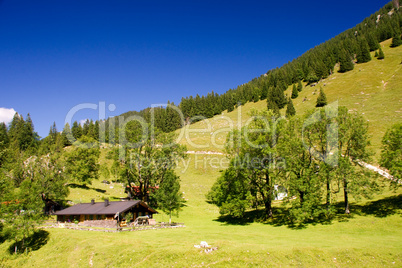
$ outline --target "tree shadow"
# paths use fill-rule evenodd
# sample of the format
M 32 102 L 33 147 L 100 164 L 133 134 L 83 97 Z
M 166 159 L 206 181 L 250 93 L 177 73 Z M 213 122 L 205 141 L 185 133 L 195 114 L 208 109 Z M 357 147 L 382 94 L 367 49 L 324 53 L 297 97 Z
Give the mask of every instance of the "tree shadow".
M 318 210 L 323 211 L 313 219 L 308 219 L 303 222 L 294 222 L 290 216 L 290 209 L 285 207 L 273 207 L 273 218 L 266 218 L 263 209 L 259 209 L 251 211 L 247 211 L 243 217 L 235 217 L 227 215 L 222 215 L 214 220 L 222 223 L 226 225 L 248 225 L 254 222 L 259 222 L 277 227 L 282 226 L 286 226 L 292 229 L 302 229 L 307 228 L 308 225 L 315 225 L 319 224 L 323 225 L 330 224 L 334 221 L 342 222 L 346 222 L 352 219 L 357 215 L 362 216 L 372 215 L 381 218 L 397 214 L 402 215 L 402 193 L 401 195 L 388 197 L 379 200 L 368 202 L 364 205 L 360 205 L 352 203 L 350 206 L 351 214 L 345 214 L 344 202 L 340 202 L 333 204 L 333 213 L 328 215 L 326 212 L 326 206 L 324 205 Z
M 214 220 L 222 223 L 226 225 L 248 225 L 254 222 L 263 217 L 263 210 L 257 210 L 259 209 L 245 212 L 244 216 L 242 217 L 236 217 L 228 215 L 222 215 L 218 217 L 218 218 Z
M 36 230 L 32 235 L 25 239 L 24 243 L 21 241 L 16 242 L 11 245 L 8 249 L 8 250 L 10 254 L 14 254 L 15 252 L 15 247 L 17 247 L 17 253 L 20 254 L 25 253 L 23 252 L 28 251 L 29 252 L 38 250 L 45 245 L 46 245 L 49 239 L 49 232 L 48 232 L 44 230 Z
M 324 214 L 319 215 L 314 219 L 310 219 L 303 222 L 296 222 L 290 217 L 289 208 L 283 207 L 273 207 L 273 218 L 267 218 L 264 209 L 260 209 L 249 211 L 245 213 L 244 217 L 235 217 L 227 215 L 222 215 L 214 220 L 222 223 L 226 225 L 248 225 L 252 223 L 257 222 L 273 226 L 275 227 L 286 226 L 291 229 L 302 229 L 307 228 L 308 225 L 325 224 L 331 224 L 331 218 Z
M 4 243 L 7 239 L 7 235 L 4 233 L 3 232 L 3 225 L 0 221 L 0 244 Z
M 397 214 L 402 215 L 402 193 L 400 195 L 388 197 L 378 200 L 369 202 L 364 205 L 352 205 L 353 213 L 360 215 L 372 215 L 376 217 L 383 218 L 393 215 Z
M 100 193 L 106 193 L 106 190 L 101 189 L 97 188 L 93 188 L 89 187 L 85 184 L 83 185 L 72 183 L 68 185 L 69 187 L 74 188 L 78 188 L 88 190 L 94 190 Z

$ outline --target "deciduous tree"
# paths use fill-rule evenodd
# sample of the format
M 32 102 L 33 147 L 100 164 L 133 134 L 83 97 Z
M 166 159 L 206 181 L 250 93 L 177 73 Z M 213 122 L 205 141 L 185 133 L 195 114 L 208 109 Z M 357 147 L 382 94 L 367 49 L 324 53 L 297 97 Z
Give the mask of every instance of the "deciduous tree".
M 395 177 L 395 181 L 402 180 L 402 123 L 395 123 L 392 127 L 388 129 L 384 136 L 382 140 L 382 149 L 380 163 L 381 165 L 389 170 L 391 175 Z M 398 186 L 398 183 L 394 184 Z

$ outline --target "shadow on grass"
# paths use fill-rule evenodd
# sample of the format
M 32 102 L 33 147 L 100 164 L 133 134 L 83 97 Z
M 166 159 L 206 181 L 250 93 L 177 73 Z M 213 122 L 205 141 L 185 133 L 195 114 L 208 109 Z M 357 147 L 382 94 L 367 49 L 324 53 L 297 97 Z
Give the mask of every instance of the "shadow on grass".
M 376 217 L 383 218 L 393 215 L 397 214 L 402 215 L 402 194 L 399 195 L 388 197 L 379 200 L 368 202 L 364 205 L 353 204 L 351 208 L 353 213 L 360 215 L 372 215 Z
M 254 210 L 252 211 L 247 211 L 243 217 L 235 217 L 227 215 L 222 215 L 218 217 L 218 218 L 214 220 L 228 225 L 248 225 L 252 223 L 257 221 L 263 217 L 263 210 Z
M 227 225 L 248 225 L 254 222 L 259 222 L 274 226 L 286 226 L 292 229 L 301 229 L 305 228 L 309 225 L 326 224 L 330 224 L 334 221 L 342 222 L 346 222 L 354 218 L 355 215 L 364 216 L 372 215 L 373 216 L 382 218 L 396 214 L 402 215 L 402 195 L 383 198 L 379 200 L 368 202 L 364 205 L 350 204 L 351 214 L 344 214 L 344 202 L 341 202 L 334 204 L 334 214 L 330 217 L 323 213 L 314 219 L 307 220 L 302 223 L 296 223 L 289 217 L 289 208 L 279 207 L 273 207 L 273 218 L 269 219 L 266 219 L 263 209 L 260 209 L 246 212 L 244 217 L 240 218 L 224 215 L 223 215 L 214 220 Z M 326 211 L 323 208 L 322 211 Z
M 83 185 L 73 183 L 68 185 L 68 186 L 72 188 L 78 188 L 88 190 L 94 190 L 100 193 L 104 193 L 107 191 L 102 189 L 97 188 L 93 188 L 89 187 L 85 184 Z
M 3 230 L 3 225 L 0 221 L 0 244 L 4 243 L 7 239 L 6 235 L 4 235 Z
M 44 230 L 37 230 L 29 237 L 25 239 L 24 243 L 21 241 L 16 242 L 11 245 L 8 249 L 10 254 L 14 254 L 15 253 L 15 249 L 17 246 L 17 253 L 19 254 L 23 253 L 27 250 L 29 252 L 38 250 L 45 245 L 46 245 L 49 239 L 49 232 L 48 232 Z

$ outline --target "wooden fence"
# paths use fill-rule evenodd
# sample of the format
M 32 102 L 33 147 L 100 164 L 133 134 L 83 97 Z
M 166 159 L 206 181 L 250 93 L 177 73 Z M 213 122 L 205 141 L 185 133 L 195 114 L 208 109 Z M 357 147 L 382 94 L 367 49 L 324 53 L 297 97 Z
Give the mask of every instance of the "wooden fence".
M 86 226 L 78 224 L 72 223 L 59 223 L 53 220 L 48 220 L 38 227 L 42 229 L 53 228 L 60 228 L 77 230 L 88 231 L 115 232 L 125 232 L 134 231 L 151 230 L 155 229 L 176 228 L 180 228 L 185 227 L 184 223 L 157 223 L 154 225 L 141 225 L 137 226 L 117 227 L 111 228 L 92 226 Z

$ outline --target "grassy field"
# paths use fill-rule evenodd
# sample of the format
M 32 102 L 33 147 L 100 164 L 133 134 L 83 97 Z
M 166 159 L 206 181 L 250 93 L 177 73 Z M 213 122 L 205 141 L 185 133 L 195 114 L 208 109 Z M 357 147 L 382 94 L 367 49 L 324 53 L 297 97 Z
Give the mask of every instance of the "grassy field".
M 292 228 L 283 223 L 280 213 L 280 206 L 276 203 L 276 217 L 270 222 L 258 223 L 249 218 L 236 222 L 220 217 L 216 207 L 205 202 L 205 195 L 219 174 L 219 168 L 214 167 L 215 160 L 211 163 L 212 157 L 219 159 L 224 157 L 219 155 L 211 156 L 191 155 L 186 171 L 183 166 L 177 170 L 182 179 L 182 187 L 187 203 L 183 211 L 172 220 L 185 223 L 186 228 L 152 230 L 124 233 L 111 233 L 80 231 L 61 229 L 47 229 L 42 232 L 36 250 L 27 254 L 15 255 L 9 254 L 10 242 L 0 244 L 0 262 L 2 266 L 9 267 L 29 266 L 38 267 L 105 267 L 140 266 L 206 267 L 213 266 L 221 267 L 258 266 L 264 267 L 279 266 L 365 266 L 370 267 L 402 265 L 402 222 L 401 218 L 402 208 L 402 189 L 394 193 L 387 190 L 373 200 L 352 204 L 352 214 L 349 218 L 340 214 L 333 222 L 308 225 L 303 228 Z M 193 246 L 204 241 L 219 248 L 208 254 Z M 167 221 L 168 217 L 162 214 L 155 217 L 160 221 Z M 107 186 L 99 183 L 99 189 L 108 191 Z M 91 195 L 88 191 L 87 202 Z
M 177 267 L 252 267 L 293 266 L 308 267 L 312 266 L 327 267 L 402 267 L 402 189 L 392 192 L 387 187 L 372 200 L 352 200 L 350 217 L 340 213 L 333 221 L 307 225 L 301 228 L 294 228 L 287 225 L 279 202 L 275 204 L 274 219 L 267 222 L 255 222 L 251 212 L 241 222 L 220 216 L 217 207 L 206 203 L 205 195 L 228 163 L 224 155 L 205 154 L 189 154 L 189 158 L 180 162 L 176 172 L 181 178 L 181 188 L 187 201 L 186 206 L 173 221 L 185 223 L 185 228 L 151 230 L 134 232 L 110 233 L 56 229 L 46 229 L 39 232 L 32 243 L 33 252 L 15 255 L 10 253 L 11 242 L 0 239 L 0 267 L 144 267 L 148 266 Z M 401 66 L 402 48 L 389 49 L 390 40 L 382 44 L 386 59 L 382 61 L 374 59 L 368 63 L 355 66 L 354 70 L 345 74 L 336 73 L 314 87 L 306 87 L 294 102 L 298 115 L 314 107 L 317 94 L 312 94 L 323 87 L 330 103 L 336 101 L 352 110 L 359 110 L 369 120 L 374 150 L 378 153 L 381 139 L 386 129 L 394 122 L 401 120 L 402 74 Z M 190 132 L 183 132 L 180 142 L 188 146 L 188 150 L 222 152 L 228 130 L 246 123 L 252 109 L 263 110 L 266 106 L 265 100 L 257 103 L 249 103 L 236 110 L 187 127 Z M 102 183 L 103 177 L 91 185 L 70 187 L 69 199 L 75 203 L 88 202 L 94 197 L 98 202 L 103 199 L 124 197 L 123 186 L 118 183 L 107 185 Z M 208 254 L 193 246 L 204 241 L 219 249 Z M 101 165 L 111 165 L 110 161 L 105 158 L 106 150 L 102 150 Z M 158 221 L 169 221 L 163 213 L 155 216 Z M 338 203 L 340 211 L 343 203 Z

